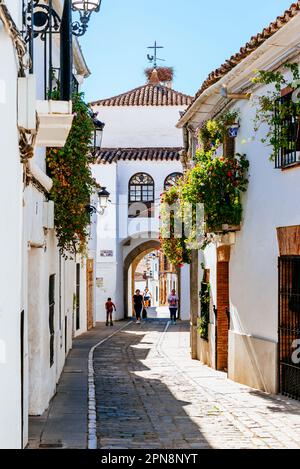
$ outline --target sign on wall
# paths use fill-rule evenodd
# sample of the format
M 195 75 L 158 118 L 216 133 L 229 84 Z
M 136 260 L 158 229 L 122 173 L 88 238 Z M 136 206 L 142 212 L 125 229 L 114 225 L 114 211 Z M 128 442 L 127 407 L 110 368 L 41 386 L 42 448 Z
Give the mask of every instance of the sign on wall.
M 113 257 L 113 250 L 101 250 L 100 252 L 100 256 L 103 257 Z
M 104 284 L 104 278 L 102 277 L 97 277 L 96 280 L 96 284 L 97 288 L 103 288 Z

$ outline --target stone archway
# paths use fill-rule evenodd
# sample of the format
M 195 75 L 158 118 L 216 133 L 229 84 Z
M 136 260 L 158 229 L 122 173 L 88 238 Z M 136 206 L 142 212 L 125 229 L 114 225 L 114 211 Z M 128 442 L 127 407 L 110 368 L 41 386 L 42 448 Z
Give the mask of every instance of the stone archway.
M 160 242 L 157 240 L 149 240 L 142 243 L 133 249 L 127 256 L 124 261 L 123 274 L 123 281 L 124 315 L 126 319 L 128 316 L 128 274 L 130 265 L 134 262 L 138 264 L 141 259 L 148 253 L 152 251 L 160 248 Z

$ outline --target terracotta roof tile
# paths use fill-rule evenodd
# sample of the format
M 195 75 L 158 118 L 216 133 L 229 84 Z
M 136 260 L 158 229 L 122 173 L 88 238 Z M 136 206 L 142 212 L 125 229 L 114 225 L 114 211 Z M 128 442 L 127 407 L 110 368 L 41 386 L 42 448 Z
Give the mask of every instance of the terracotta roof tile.
M 122 160 L 136 161 L 137 160 L 160 161 L 176 161 L 180 160 L 180 152 L 183 148 L 175 147 L 153 147 L 151 148 L 102 148 L 96 151 L 93 155 L 94 160 L 95 164 L 106 163 L 110 163 Z
M 154 85 L 149 83 L 119 95 L 113 97 L 100 100 L 89 103 L 93 106 L 95 105 L 108 106 L 176 106 L 187 105 L 191 103 L 193 98 L 192 97 L 162 85 Z
M 228 60 L 217 69 L 210 74 L 196 94 L 195 97 L 189 105 L 185 112 L 189 109 L 196 100 L 204 91 L 217 82 L 238 64 L 255 50 L 269 38 L 278 31 L 299 13 L 300 9 L 300 0 L 296 1 L 298 2 L 293 3 L 289 9 L 285 11 L 283 15 L 280 16 L 260 33 L 251 37 L 250 41 L 246 43 L 246 45 L 240 48 L 239 52 L 230 57 Z

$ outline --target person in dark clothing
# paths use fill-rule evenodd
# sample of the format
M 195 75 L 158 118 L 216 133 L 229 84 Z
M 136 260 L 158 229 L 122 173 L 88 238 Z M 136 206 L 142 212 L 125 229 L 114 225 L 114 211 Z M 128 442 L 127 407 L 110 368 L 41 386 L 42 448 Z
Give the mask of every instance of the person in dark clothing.
M 110 322 L 110 326 L 113 326 L 112 316 L 113 310 L 113 308 L 116 312 L 116 308 L 114 303 L 113 303 L 111 298 L 108 298 L 107 302 L 105 303 L 106 315 L 106 326 L 108 326 Z
M 143 297 L 141 294 L 139 289 L 137 289 L 133 298 L 133 304 L 136 317 L 136 323 L 139 324 L 140 324 L 142 309 L 143 311 L 144 303 Z

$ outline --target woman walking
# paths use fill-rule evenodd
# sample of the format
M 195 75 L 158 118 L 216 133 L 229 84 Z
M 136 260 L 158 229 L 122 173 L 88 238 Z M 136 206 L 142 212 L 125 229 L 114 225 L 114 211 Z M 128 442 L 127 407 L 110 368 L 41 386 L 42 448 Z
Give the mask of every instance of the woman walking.
M 136 318 L 136 323 L 139 324 L 140 324 L 141 320 L 141 314 L 144 307 L 144 302 L 143 297 L 139 289 L 137 289 L 134 296 L 133 297 L 133 304 L 135 312 Z
M 170 318 L 172 322 L 172 324 L 176 324 L 176 319 L 179 301 L 179 299 L 176 293 L 176 289 L 172 289 L 171 293 L 168 298 L 168 301 L 170 313 Z
M 146 287 L 143 294 L 145 308 L 147 308 L 151 306 L 151 301 L 152 295 L 149 290 L 148 287 Z

